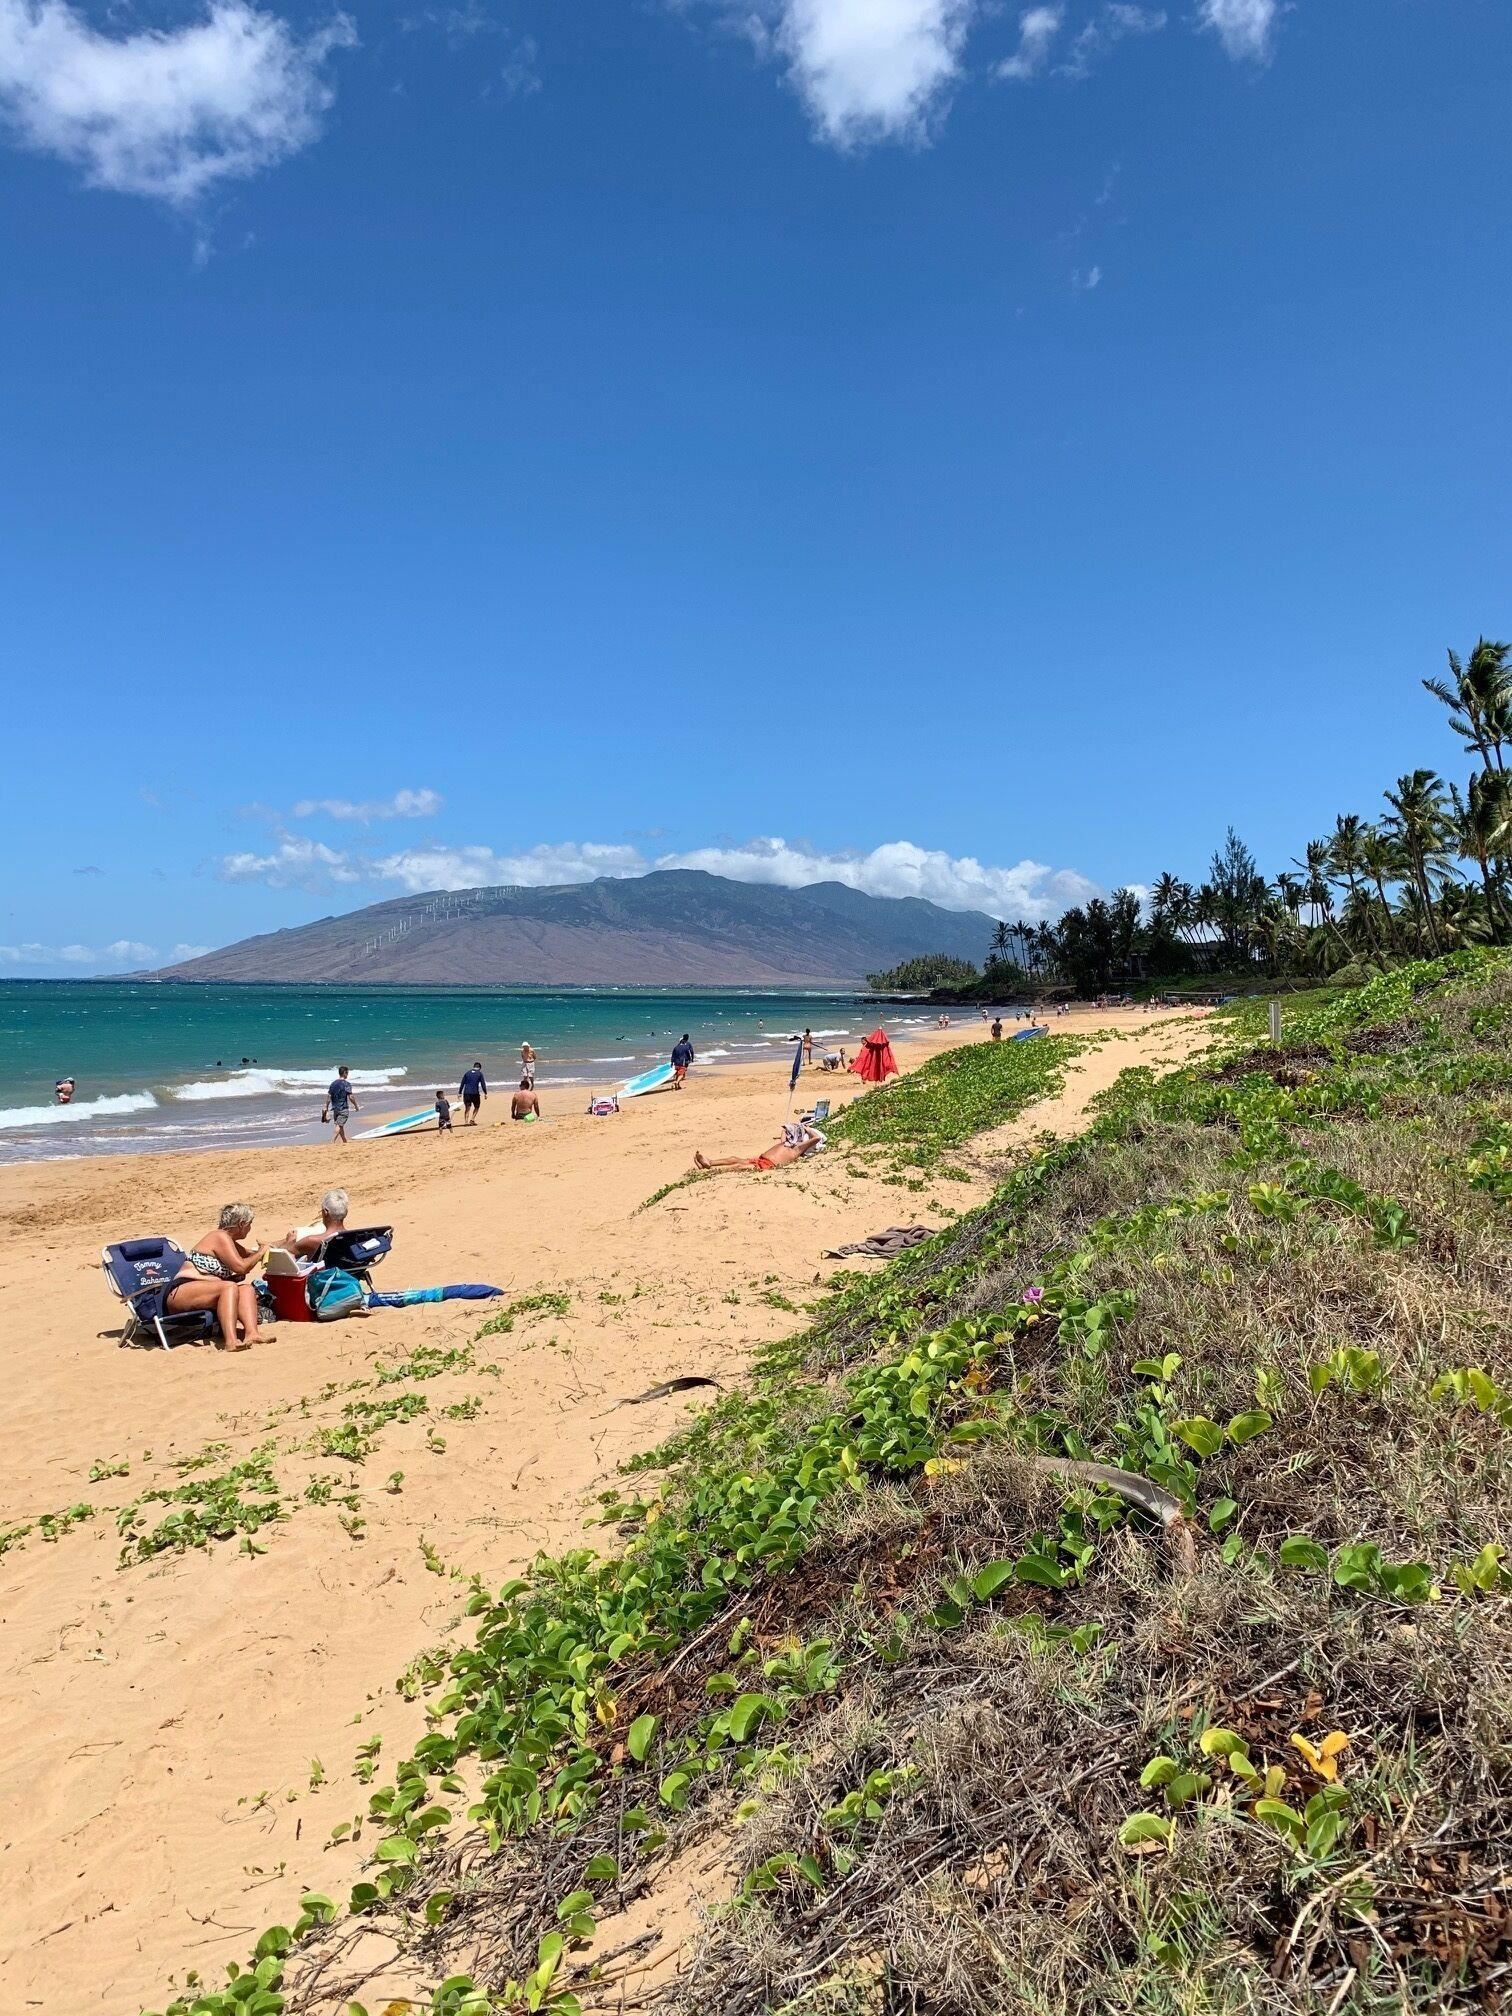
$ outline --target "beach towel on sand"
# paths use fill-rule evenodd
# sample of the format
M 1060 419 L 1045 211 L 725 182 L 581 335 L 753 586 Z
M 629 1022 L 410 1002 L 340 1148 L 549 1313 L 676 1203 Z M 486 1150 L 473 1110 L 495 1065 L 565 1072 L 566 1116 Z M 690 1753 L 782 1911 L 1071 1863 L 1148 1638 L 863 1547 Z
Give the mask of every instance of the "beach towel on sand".
M 451 1300 L 476 1300 L 496 1298 L 503 1294 L 504 1290 L 491 1285 L 471 1283 L 393 1292 L 369 1292 L 364 1299 L 368 1308 L 395 1308 Z
M 890 1227 L 861 1241 L 826 1250 L 822 1257 L 833 1258 L 856 1256 L 889 1259 L 904 1251 L 921 1244 L 933 1236 L 933 1228 L 916 1225 L 905 1227 Z

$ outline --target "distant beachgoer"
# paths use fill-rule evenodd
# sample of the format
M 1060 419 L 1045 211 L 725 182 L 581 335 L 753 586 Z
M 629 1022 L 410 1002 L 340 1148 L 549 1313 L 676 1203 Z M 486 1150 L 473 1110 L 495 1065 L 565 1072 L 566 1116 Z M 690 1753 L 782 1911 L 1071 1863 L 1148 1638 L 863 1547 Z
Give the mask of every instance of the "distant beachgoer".
M 688 1034 L 685 1032 L 672 1049 L 670 1060 L 674 1069 L 674 1084 L 677 1089 L 681 1090 L 689 1068 L 695 1059 L 695 1053 Z
M 329 1238 L 346 1229 L 346 1222 L 350 1207 L 346 1189 L 334 1188 L 325 1192 L 320 1201 L 318 1221 L 291 1228 L 283 1242 L 287 1250 L 296 1258 L 315 1259 Z
M 72 1101 L 77 1081 L 72 1077 L 67 1077 L 55 1082 L 55 1101 L 60 1105 L 68 1105 Z
M 781 1138 L 756 1157 L 707 1160 L 700 1151 L 695 1153 L 694 1167 L 706 1172 L 730 1170 L 769 1171 L 790 1165 L 802 1159 L 824 1145 L 824 1138 L 816 1128 L 802 1122 L 785 1125 Z
M 444 1090 L 438 1087 L 435 1097 L 435 1107 L 438 1123 L 438 1132 L 446 1132 L 453 1131 L 450 1102 Z
M 251 1207 L 235 1202 L 221 1209 L 217 1228 L 199 1241 L 167 1292 L 163 1313 L 176 1314 L 198 1309 L 214 1309 L 224 1349 L 234 1351 L 245 1349 L 258 1340 L 259 1326 L 256 1289 L 248 1277 L 263 1260 L 267 1249 L 247 1242 L 254 1215 Z
M 532 1046 L 527 1040 L 521 1044 L 521 1064 L 522 1080 L 533 1088 L 535 1079 L 537 1058 Z
M 343 1063 L 338 1069 L 338 1076 L 328 1087 L 326 1103 L 321 1122 L 332 1124 L 334 1129 L 334 1139 L 345 1144 L 348 1140 L 345 1131 L 349 1117 L 349 1110 L 361 1110 L 349 1081 L 349 1067 Z
M 813 1061 L 814 1038 L 810 1028 L 805 1027 L 802 1038 L 805 1063 L 811 1067 Z
M 463 1073 L 459 1085 L 459 1092 L 463 1105 L 465 1125 L 472 1126 L 476 1124 L 482 1098 L 487 1097 L 487 1085 L 481 1061 L 475 1060 L 474 1065 Z
M 1001 1041 L 1003 1036 L 1003 1027 L 1002 1022 L 1000 1018 L 992 1020 L 991 1029 L 991 1039 L 995 1042 Z
M 539 1099 L 530 1076 L 522 1075 L 518 1088 L 512 1096 L 511 1105 L 511 1119 L 517 1121 L 535 1121 L 541 1118 Z

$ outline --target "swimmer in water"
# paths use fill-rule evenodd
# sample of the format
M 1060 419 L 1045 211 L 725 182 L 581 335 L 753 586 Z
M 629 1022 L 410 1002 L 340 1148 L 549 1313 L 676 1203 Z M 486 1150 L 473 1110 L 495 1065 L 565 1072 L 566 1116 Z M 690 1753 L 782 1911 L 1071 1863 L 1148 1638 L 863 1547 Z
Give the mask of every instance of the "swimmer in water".
M 67 1077 L 55 1082 L 55 1101 L 60 1105 L 66 1105 L 71 1103 L 75 1090 L 76 1082 L 73 1077 Z

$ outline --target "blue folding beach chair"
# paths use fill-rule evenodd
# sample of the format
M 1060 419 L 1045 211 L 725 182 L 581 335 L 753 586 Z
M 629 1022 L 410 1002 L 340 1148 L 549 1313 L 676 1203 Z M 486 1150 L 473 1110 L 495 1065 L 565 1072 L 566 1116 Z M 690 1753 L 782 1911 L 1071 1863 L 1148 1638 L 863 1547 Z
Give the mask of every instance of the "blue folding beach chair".
M 371 1288 L 371 1270 L 392 1250 L 393 1228 L 388 1226 L 338 1232 L 327 1238 L 316 1257 L 316 1267 L 340 1269 L 354 1276 L 367 1288 Z
M 202 1308 L 168 1315 L 165 1308 L 168 1290 L 186 1262 L 186 1254 L 174 1242 L 158 1235 L 106 1245 L 102 1250 L 102 1266 L 108 1285 L 125 1307 L 126 1317 L 120 1340 L 122 1345 L 134 1345 L 154 1337 L 165 1350 L 172 1344 L 214 1336 L 217 1327 L 214 1311 Z

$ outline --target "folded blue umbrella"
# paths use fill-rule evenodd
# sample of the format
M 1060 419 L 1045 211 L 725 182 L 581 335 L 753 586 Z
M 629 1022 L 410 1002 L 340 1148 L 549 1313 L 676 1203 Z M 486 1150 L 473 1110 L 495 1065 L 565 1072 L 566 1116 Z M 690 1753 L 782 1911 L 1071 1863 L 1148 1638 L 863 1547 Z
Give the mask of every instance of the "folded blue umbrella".
M 465 1300 L 482 1300 L 501 1296 L 504 1291 L 497 1287 L 484 1284 L 466 1283 L 438 1287 L 415 1289 L 398 1292 L 370 1292 L 365 1298 L 367 1306 L 395 1308 L 456 1299 Z

